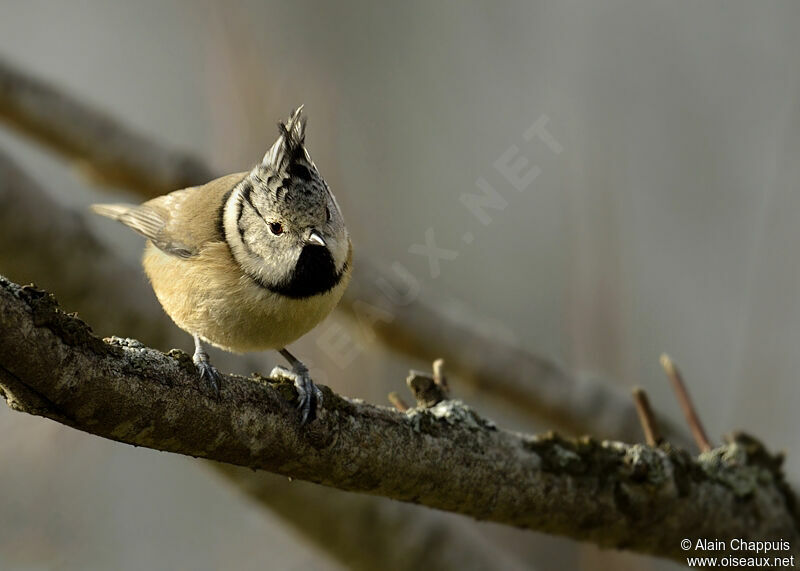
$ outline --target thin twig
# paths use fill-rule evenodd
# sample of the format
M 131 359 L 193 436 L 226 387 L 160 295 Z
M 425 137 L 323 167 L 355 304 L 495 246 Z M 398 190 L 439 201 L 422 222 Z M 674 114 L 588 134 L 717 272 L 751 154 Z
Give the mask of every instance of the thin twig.
M 711 444 L 708 438 L 683 380 L 682 376 L 671 358 L 665 353 L 660 356 L 660 362 L 670 381 L 696 443 L 701 452 L 709 452 L 712 448 Z
M 388 399 L 393 406 L 400 412 L 404 412 L 408 411 L 410 407 L 407 404 L 397 392 L 393 391 L 388 394 Z
M 440 358 L 434 360 L 432 367 L 433 373 L 433 379 L 436 384 L 439 385 L 446 394 L 449 394 L 449 389 L 446 377 L 444 373 L 444 359 Z
M 656 420 L 652 410 L 646 393 L 642 387 L 635 387 L 632 391 L 633 400 L 634 400 L 647 444 L 654 447 L 661 443 L 662 438 L 659 432 Z

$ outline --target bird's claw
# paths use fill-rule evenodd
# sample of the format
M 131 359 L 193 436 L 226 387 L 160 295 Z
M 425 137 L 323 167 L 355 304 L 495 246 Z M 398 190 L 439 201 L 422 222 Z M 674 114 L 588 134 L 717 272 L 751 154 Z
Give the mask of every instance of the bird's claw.
M 297 408 L 301 414 L 301 426 L 306 424 L 316 418 L 316 413 L 317 403 L 322 400 L 322 393 L 315 385 L 310 377 L 307 368 L 300 366 L 294 367 L 292 371 L 280 366 L 273 367 L 270 377 L 291 380 L 295 385 L 298 395 L 298 401 Z
M 199 360 L 195 362 L 197 367 L 201 381 L 203 381 L 207 387 L 211 390 L 215 397 L 219 397 L 219 388 L 221 380 L 221 375 L 215 367 L 205 360 Z

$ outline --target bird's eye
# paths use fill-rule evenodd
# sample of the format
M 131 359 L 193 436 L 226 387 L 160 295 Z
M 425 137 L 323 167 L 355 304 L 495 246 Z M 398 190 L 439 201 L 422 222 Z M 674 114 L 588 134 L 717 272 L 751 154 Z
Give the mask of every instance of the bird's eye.
M 277 222 L 273 222 L 268 224 L 271 232 L 275 235 L 281 235 L 284 231 L 281 224 Z
M 330 222 L 331 220 L 331 216 L 329 208 L 326 205 L 325 209 L 326 217 L 326 222 Z

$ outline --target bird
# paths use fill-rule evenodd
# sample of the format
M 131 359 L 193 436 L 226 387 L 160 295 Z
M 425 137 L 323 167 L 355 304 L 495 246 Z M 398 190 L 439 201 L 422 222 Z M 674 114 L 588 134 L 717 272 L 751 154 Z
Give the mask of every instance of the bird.
M 279 137 L 252 170 L 223 176 L 205 184 L 168 193 L 138 205 L 124 204 L 92 204 L 93 212 L 120 222 L 148 239 L 141 261 L 160 305 L 178 327 L 192 335 L 195 347 L 193 358 L 200 380 L 218 396 L 221 375 L 210 362 L 205 343 L 235 353 L 277 349 L 291 367 L 275 367 L 270 376 L 291 380 L 297 388 L 301 426 L 313 420 L 322 394 L 309 376 L 308 368 L 285 348 L 320 323 L 336 307 L 348 284 L 352 270 L 352 244 L 337 200 L 314 163 L 305 145 L 306 120 L 302 104 L 284 121 L 278 123 Z

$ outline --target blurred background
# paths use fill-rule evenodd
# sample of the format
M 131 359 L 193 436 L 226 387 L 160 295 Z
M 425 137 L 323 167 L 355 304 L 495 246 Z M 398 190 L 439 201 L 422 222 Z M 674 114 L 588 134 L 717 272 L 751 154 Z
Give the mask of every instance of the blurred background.
M 170 147 L 193 152 L 221 173 L 250 169 L 277 137 L 276 122 L 301 102 L 307 107 L 309 151 L 339 200 L 359 255 L 405 266 L 441 308 L 509 343 L 555 361 L 568 371 L 600 377 L 623 388 L 642 384 L 659 412 L 679 423 L 681 413 L 657 363 L 660 352 L 669 352 L 681 367 L 713 441 L 735 428 L 751 431 L 775 450 L 786 450 L 789 481 L 800 482 L 800 386 L 796 378 L 800 325 L 799 225 L 800 139 L 800 4 L 793 2 L 642 3 L 633 1 L 372 3 L 368 2 L 5 2 L 0 3 L 0 58 L 67 91 Z M 0 570 L 345 569 L 357 564 L 332 554 L 203 462 L 114 443 L 0 408 Z M 432 521 L 499 553 L 498 569 L 674 569 L 672 563 L 433 512 L 424 508 L 404 508 L 409 517 Z M 68 163 L 0 124 L 0 151 L 12 157 L 60 204 L 77 211 L 131 269 L 137 265 L 143 241 L 121 226 L 88 217 L 87 204 L 110 197 L 139 202 L 137 195 L 91 185 Z M 314 331 L 295 346 L 317 379 L 346 395 L 385 405 L 389 390 L 403 391 L 406 370 L 423 364 L 393 355 L 376 343 L 345 363 L 327 354 Z M 550 427 L 475 392 L 454 378 L 454 393 L 505 426 L 530 432 Z M 482 177 L 507 203 L 483 225 L 460 200 Z M 540 174 L 519 192 L 495 165 L 523 156 Z M 451 253 L 436 273 L 412 245 L 425 243 L 426 231 Z M 229 360 L 215 352 L 227 370 L 245 373 L 279 362 L 278 355 Z M 12 275 L 0 259 L 0 271 L 23 283 L 34 281 L 59 295 L 59 281 L 48 275 Z M 537 137 L 526 140 L 524 132 L 541 119 L 561 152 Z M 169 341 L 143 338 L 161 348 L 193 346 L 175 327 Z M 130 330 L 104 331 L 102 323 L 90 320 L 103 335 L 138 336 Z M 143 303 L 157 306 L 140 275 Z M 412 542 L 431 539 L 410 534 L 396 540 Z M 346 509 L 337 524 L 348 527 Z

